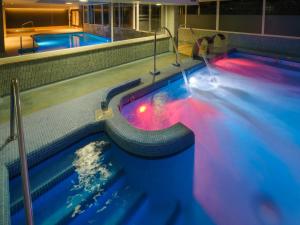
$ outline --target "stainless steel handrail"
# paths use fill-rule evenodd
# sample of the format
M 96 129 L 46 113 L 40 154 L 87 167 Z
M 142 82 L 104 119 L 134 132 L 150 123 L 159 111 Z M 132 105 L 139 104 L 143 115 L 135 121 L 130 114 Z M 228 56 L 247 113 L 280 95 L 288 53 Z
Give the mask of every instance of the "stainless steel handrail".
M 171 33 L 169 29 L 168 28 L 164 26 L 164 27 L 161 28 L 165 30 L 166 30 L 168 34 L 172 41 L 173 47 L 175 51 L 176 55 L 176 62 L 172 65 L 179 67 L 180 65 L 179 60 L 179 56 L 178 49 L 175 42 L 174 38 Z
M 160 74 L 160 71 L 157 70 L 156 62 L 157 50 L 157 31 L 155 31 L 154 34 L 154 51 L 153 60 L 154 58 L 153 70 L 154 71 L 150 72 L 153 76 L 153 83 L 155 79 L 155 76 Z
M 169 36 L 172 41 L 173 47 L 175 49 L 176 57 L 176 61 L 173 65 L 179 68 L 183 76 L 183 77 L 185 84 L 187 87 L 189 89 L 187 77 L 185 72 L 181 65 L 181 61 L 179 57 L 179 54 L 178 49 L 176 45 L 175 41 L 170 31 L 167 27 L 163 26 L 165 27 L 160 28 L 166 30 Z M 150 73 L 154 76 L 153 77 L 152 83 L 156 82 L 155 81 L 155 78 L 160 72 L 156 70 L 156 57 L 157 53 L 156 48 L 157 37 L 156 39 L 157 31 L 155 31 L 154 46 L 154 71 Z
M 158 71 L 156 65 L 157 47 L 157 32 L 159 31 L 155 31 L 154 34 L 154 52 L 153 57 L 154 59 L 153 70 L 154 71 L 150 72 L 153 76 L 154 77 L 159 74 L 160 74 L 160 71 Z M 165 27 L 160 28 L 166 30 L 170 39 L 171 39 L 173 46 L 174 50 L 175 48 L 176 58 L 176 62 L 172 64 L 177 67 L 180 67 L 179 56 L 178 50 L 176 44 L 172 35 L 170 31 L 167 27 L 163 26 Z
M 21 109 L 20 95 L 19 90 L 19 81 L 15 78 L 11 80 L 11 107 L 10 114 L 11 112 L 10 119 L 10 140 L 18 139 L 18 145 L 20 158 L 21 170 L 22 181 L 22 185 L 24 200 L 24 206 L 26 215 L 26 219 L 27 225 L 32 225 L 34 224 L 33 220 L 32 201 L 30 193 L 30 188 L 28 170 L 27 159 L 25 147 L 25 143 L 23 125 Z M 17 136 L 15 133 L 15 124 L 17 129 Z
M 21 28 L 20 35 L 20 44 L 21 54 L 23 51 L 23 41 L 22 30 L 25 26 L 29 24 L 31 24 L 31 27 L 34 28 L 34 22 L 32 21 L 28 21 L 24 23 L 21 25 L 21 27 L 22 29 Z M 34 48 L 34 40 L 32 37 L 32 48 Z

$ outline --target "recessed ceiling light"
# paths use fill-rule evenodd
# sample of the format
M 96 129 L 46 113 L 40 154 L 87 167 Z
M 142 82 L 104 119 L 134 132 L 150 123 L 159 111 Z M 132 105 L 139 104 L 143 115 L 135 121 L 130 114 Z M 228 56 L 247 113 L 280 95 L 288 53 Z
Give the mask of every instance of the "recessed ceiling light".
M 66 2 L 65 4 L 69 5 L 73 4 L 71 2 Z

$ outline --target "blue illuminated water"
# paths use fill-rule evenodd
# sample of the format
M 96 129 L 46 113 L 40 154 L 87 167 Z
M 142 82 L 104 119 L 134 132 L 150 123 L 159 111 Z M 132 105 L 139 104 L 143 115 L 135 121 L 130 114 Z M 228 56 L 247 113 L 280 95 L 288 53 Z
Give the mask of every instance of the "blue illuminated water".
M 199 69 L 188 73 L 190 92 L 186 88 L 182 79 L 170 83 L 166 86 L 123 107 L 122 114 L 135 127 L 145 130 L 157 130 L 166 128 L 178 122 L 185 124 L 195 133 L 196 141 L 194 176 L 194 196 L 215 223 L 222 225 L 257 225 L 261 224 L 272 225 L 297 225 L 300 220 L 300 93 L 300 67 L 299 63 L 240 53 L 234 53 L 225 58 L 215 61 L 212 65 L 212 71 L 218 82 L 214 88 L 209 81 L 209 76 L 206 68 Z
M 37 51 L 41 52 L 43 51 L 47 51 L 60 49 L 71 48 L 100 44 L 107 43 L 111 41 L 109 38 L 107 38 L 87 33 L 83 32 L 75 32 L 77 33 L 73 33 L 51 34 L 46 34 L 34 35 L 33 37 L 38 47 Z
M 116 145 L 103 133 L 96 134 L 79 141 L 30 169 L 31 190 L 36 193 L 33 199 L 33 209 L 35 224 L 92 224 L 163 225 L 167 224 L 182 225 L 298 225 L 300 220 L 300 66 L 298 63 L 239 53 L 235 53 L 213 63 L 211 69 L 213 74 L 217 79 L 217 85 L 211 85 L 208 73 L 206 68 L 187 70 L 190 88 L 188 92 L 183 79 L 169 82 L 166 86 L 128 104 L 121 109 L 122 114 L 132 125 L 145 130 L 156 130 L 166 128 L 178 122 L 183 123 L 195 133 L 195 151 L 187 151 L 169 158 L 152 160 L 135 157 L 127 154 Z M 17 206 L 18 199 L 22 199 L 21 178 L 17 177 L 10 179 L 11 221 L 13 225 L 25 224 L 25 215 L 21 205 Z M 111 142 L 106 148 L 98 148 L 94 143 L 100 141 Z M 191 202 L 186 205 L 177 204 L 179 197 Z M 168 201 L 164 201 L 167 196 L 177 196 Z

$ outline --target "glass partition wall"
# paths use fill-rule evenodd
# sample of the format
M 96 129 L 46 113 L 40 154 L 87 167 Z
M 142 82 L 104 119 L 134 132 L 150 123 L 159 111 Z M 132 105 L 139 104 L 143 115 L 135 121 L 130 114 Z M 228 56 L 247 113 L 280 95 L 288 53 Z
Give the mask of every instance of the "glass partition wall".
M 276 35 L 295 36 L 300 37 L 300 0 L 266 0 L 266 4 L 265 31 L 266 34 Z
M 107 37 L 112 39 L 112 41 L 123 40 L 147 36 L 153 35 L 153 31 L 160 31 L 160 27 L 164 26 L 163 16 L 163 12 L 164 6 L 160 5 L 131 3 L 116 3 L 112 4 L 107 4 L 87 5 L 83 6 L 83 19 L 84 23 L 83 27 L 84 31 L 91 33 L 97 34 L 101 36 Z
M 220 0 L 209 0 L 205 1 L 200 1 L 198 5 L 185 5 L 179 7 L 179 23 L 193 28 L 217 31 L 264 35 L 273 36 L 300 37 L 300 1 L 296 0 L 228 0 L 224 1 Z
M 220 30 L 229 31 L 241 32 L 250 33 L 260 33 L 262 28 L 262 14 L 263 0 L 232 0 L 230 1 L 224 1 L 220 2 Z
M 186 22 L 187 26 L 196 28 L 207 29 L 214 29 L 216 26 L 216 2 L 200 2 L 199 5 L 195 5 L 187 6 L 186 13 L 187 11 L 187 18 Z

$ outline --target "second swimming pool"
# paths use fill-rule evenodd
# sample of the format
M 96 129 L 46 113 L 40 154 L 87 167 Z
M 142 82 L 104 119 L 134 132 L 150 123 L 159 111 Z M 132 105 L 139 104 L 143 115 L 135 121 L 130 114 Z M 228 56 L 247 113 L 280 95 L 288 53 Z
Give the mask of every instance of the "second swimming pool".
M 83 32 L 75 32 L 77 33 L 73 33 L 51 34 L 44 34 L 34 35 L 33 38 L 35 42 L 38 46 L 37 51 L 40 52 L 54 50 L 70 48 L 100 44 L 107 43 L 111 41 L 109 38 L 107 38 L 87 33 Z

